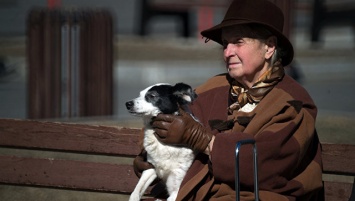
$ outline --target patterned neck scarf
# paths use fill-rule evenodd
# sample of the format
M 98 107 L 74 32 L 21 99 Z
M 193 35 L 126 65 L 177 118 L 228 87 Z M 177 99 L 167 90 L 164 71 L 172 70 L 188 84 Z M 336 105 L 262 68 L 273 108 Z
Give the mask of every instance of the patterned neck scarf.
M 230 98 L 232 103 L 228 108 L 230 113 L 233 113 L 234 110 L 238 110 L 248 103 L 259 103 L 266 94 L 271 91 L 271 90 L 283 77 L 285 73 L 283 67 L 280 62 L 276 62 L 276 64 L 261 75 L 256 83 L 250 88 L 246 89 L 238 82 L 234 80 L 231 83 Z

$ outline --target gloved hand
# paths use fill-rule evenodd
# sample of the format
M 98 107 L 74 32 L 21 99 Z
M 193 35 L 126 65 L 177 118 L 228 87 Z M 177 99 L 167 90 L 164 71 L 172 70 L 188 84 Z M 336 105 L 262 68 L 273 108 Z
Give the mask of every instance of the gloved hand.
M 143 171 L 149 169 L 154 168 L 154 167 L 151 163 L 147 162 L 147 152 L 143 149 L 141 153 L 138 155 L 136 157 L 133 162 L 134 171 L 137 177 L 141 177 Z
M 186 146 L 198 152 L 204 152 L 209 144 L 211 140 L 213 135 L 203 126 L 198 122 L 193 119 L 192 116 L 180 108 L 180 115 L 159 114 L 152 122 L 152 126 L 155 131 L 156 137 L 162 142 L 166 144 L 181 146 Z

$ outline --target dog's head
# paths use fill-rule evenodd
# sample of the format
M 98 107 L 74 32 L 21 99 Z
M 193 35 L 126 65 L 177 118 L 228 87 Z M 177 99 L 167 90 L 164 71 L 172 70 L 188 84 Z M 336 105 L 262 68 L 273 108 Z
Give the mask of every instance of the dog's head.
M 179 105 L 184 105 L 192 102 L 197 96 L 193 89 L 188 85 L 183 83 L 179 83 L 174 86 L 167 84 L 156 84 L 147 88 L 140 92 L 140 96 L 130 101 L 126 102 L 126 107 L 128 111 L 132 114 L 142 116 L 155 116 L 161 113 L 169 114 L 173 114 L 178 111 Z

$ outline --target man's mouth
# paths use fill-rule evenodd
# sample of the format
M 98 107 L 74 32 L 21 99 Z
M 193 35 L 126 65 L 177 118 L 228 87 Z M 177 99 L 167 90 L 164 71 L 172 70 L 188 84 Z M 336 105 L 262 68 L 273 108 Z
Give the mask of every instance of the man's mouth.
M 228 68 L 232 68 L 241 63 L 239 62 L 229 62 L 227 65 Z

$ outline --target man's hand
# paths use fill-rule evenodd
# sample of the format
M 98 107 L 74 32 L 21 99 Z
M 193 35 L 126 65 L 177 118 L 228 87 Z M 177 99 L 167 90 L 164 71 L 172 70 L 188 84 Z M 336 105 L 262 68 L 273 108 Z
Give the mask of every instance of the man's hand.
M 159 114 L 154 120 L 153 118 L 152 126 L 155 131 L 156 137 L 162 142 L 168 144 L 180 146 L 186 146 L 198 152 L 204 152 L 209 144 L 211 140 L 213 135 L 206 130 L 206 128 L 192 118 L 191 115 L 180 109 L 180 115 Z

